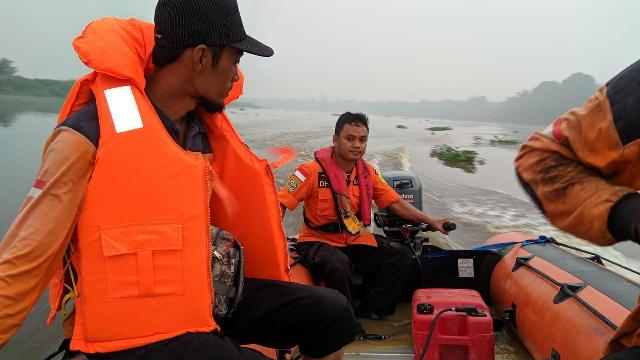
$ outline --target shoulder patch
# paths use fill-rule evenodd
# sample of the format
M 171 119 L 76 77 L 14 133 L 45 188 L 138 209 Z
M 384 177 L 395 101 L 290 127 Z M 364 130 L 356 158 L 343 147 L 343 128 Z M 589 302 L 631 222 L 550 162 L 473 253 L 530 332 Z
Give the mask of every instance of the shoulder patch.
M 640 138 L 640 61 L 637 61 L 617 75 L 606 84 L 607 88 L 607 95 L 610 105 L 614 123 L 622 144 L 625 145 Z
M 308 175 L 306 171 L 301 167 L 298 167 L 294 172 L 289 178 L 286 183 L 286 187 L 289 192 L 293 192 L 294 191 L 307 179 Z
M 301 183 L 293 174 L 287 181 L 286 185 L 287 189 L 287 191 L 292 192 L 296 190 L 299 186 Z
M 298 167 L 294 172 L 292 176 L 295 176 L 300 182 L 304 182 L 308 176 L 307 172 L 301 167 Z

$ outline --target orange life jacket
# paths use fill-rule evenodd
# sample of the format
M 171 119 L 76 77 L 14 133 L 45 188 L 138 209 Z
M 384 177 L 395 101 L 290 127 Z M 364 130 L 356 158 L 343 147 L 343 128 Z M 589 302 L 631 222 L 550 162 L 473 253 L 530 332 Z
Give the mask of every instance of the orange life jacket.
M 274 179 L 267 161 L 259 158 L 248 149 L 224 113 L 210 114 L 199 111 L 213 150 L 213 159 L 211 164 L 200 154 L 190 153 L 180 148 L 169 136 L 144 91 L 147 75 L 153 72 L 150 56 L 154 41 L 153 25 L 134 19 L 104 18 L 89 24 L 73 44 L 81 60 L 94 71 L 77 81 L 71 90 L 59 115 L 60 122 L 95 98 L 100 126 L 100 142 L 96 153 L 95 166 L 77 224 L 72 261 L 77 274 L 76 316 L 71 348 L 85 352 L 110 352 L 144 345 L 189 332 L 205 332 L 218 328 L 212 317 L 212 296 L 209 243 L 209 223 L 224 229 L 236 236 L 245 248 L 245 276 L 278 280 L 289 280 L 288 255 Z M 50 292 L 51 313 L 49 322 L 60 308 L 65 272 L 61 269 L 53 280 Z M 242 94 L 242 74 L 225 102 L 236 100 Z
M 373 182 L 368 169 L 368 165 L 364 159 L 357 160 L 355 165 L 360 193 L 360 204 L 358 216 L 352 211 L 350 204 L 350 194 L 344 180 L 344 171 L 338 164 L 334 155 L 334 147 L 330 146 L 321 149 L 315 152 L 315 159 L 324 171 L 334 196 L 338 221 L 337 223 L 331 223 L 332 226 L 318 227 L 314 228 L 308 221 L 307 217 L 303 215 L 307 226 L 316 230 L 335 232 L 345 231 L 354 236 L 371 224 L 371 204 L 373 197 Z

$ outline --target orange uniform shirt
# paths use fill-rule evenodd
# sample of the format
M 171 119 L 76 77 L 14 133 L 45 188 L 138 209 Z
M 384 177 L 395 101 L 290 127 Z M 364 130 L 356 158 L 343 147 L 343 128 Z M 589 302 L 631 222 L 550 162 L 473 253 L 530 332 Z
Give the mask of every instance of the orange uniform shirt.
M 326 177 L 320 165 L 315 160 L 303 164 L 297 168 L 279 192 L 280 203 L 290 210 L 294 210 L 300 202 L 304 202 L 304 210 L 308 219 L 312 225 L 317 226 L 333 222 L 338 222 L 333 194 Z M 338 233 L 331 233 L 313 230 L 309 228 L 303 223 L 299 236 L 298 242 L 311 241 L 320 241 L 335 246 L 343 246 L 359 244 L 376 246 L 376 242 L 372 233 L 364 231 L 354 237 L 346 232 Z M 373 179 L 373 199 L 378 208 L 385 208 L 400 200 L 400 197 L 383 179 L 375 168 L 367 163 Z M 355 168 L 349 180 L 348 188 L 352 210 L 357 213 L 360 207 L 360 191 Z

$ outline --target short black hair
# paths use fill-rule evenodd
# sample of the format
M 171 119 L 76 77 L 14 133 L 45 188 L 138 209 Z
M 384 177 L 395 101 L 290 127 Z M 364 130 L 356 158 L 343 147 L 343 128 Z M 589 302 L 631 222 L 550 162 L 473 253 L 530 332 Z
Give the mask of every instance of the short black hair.
M 346 112 L 341 114 L 338 119 L 335 126 L 335 135 L 338 136 L 343 129 L 346 124 L 357 126 L 364 126 L 369 132 L 368 121 L 368 117 L 363 113 L 358 113 Z
M 168 65 L 176 61 L 184 52 L 188 48 L 168 48 L 164 47 L 154 46 L 152 53 L 152 61 L 156 68 L 160 68 Z M 212 65 L 214 66 L 218 64 L 222 56 L 225 46 L 208 46 L 212 51 L 212 55 L 213 61 Z

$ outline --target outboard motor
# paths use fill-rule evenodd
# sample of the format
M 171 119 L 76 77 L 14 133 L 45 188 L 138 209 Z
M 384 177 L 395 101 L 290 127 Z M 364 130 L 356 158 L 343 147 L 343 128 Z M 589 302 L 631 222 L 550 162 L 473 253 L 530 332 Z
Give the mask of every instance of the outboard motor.
M 422 210 L 422 186 L 419 178 L 413 173 L 406 171 L 392 171 L 381 174 L 388 185 L 392 187 L 402 198 L 410 203 L 419 210 Z M 399 229 L 408 222 L 386 209 L 379 209 L 374 215 L 374 221 L 377 226 L 382 229 L 387 237 L 393 239 L 399 239 L 403 237 Z M 420 230 L 411 230 L 410 236 L 413 237 L 417 235 Z

